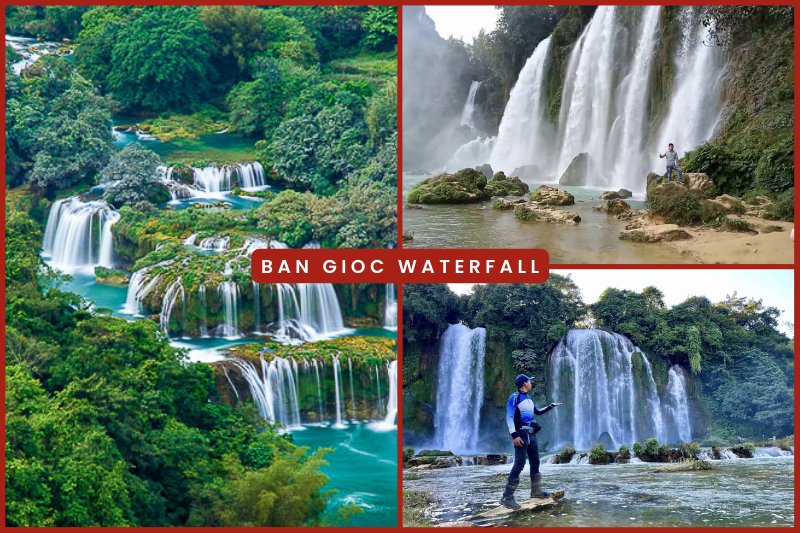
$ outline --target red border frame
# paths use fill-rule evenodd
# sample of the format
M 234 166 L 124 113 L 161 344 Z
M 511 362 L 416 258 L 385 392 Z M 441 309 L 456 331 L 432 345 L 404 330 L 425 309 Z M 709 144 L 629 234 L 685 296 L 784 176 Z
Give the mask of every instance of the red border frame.
M 325 0 L 232 1 L 228 0 L 145 0 L 116 2 L 83 0 L 66 1 L 52 0 L 1 0 L 2 10 L 0 20 L 5 28 L 5 7 L 29 5 L 107 5 L 112 4 L 143 5 L 310 5 L 391 5 L 398 6 L 397 77 L 398 129 L 398 214 L 398 247 L 402 249 L 402 5 L 495 5 L 487 2 L 468 2 L 456 0 L 398 0 L 394 1 L 378 0 L 352 0 L 344 2 Z M 793 264 L 713 265 L 673 264 L 552 264 L 551 269 L 653 269 L 740 269 L 745 270 L 792 269 L 797 284 L 797 247 L 795 243 L 795 259 Z M 398 385 L 398 526 L 377 528 L 342 528 L 355 531 L 372 530 L 392 530 L 402 527 L 402 389 L 403 385 L 402 352 L 403 320 L 400 314 L 397 332 L 397 358 L 399 366 Z M 742 5 L 742 2 L 706 2 L 695 0 L 685 0 L 681 2 L 645 2 L 633 0 L 599 0 L 595 2 L 569 2 L 562 0 L 553 0 L 547 4 L 556 5 L 702 5 Z M 3 475 L 0 481 L 0 513 L 5 517 L 5 453 L 0 462 Z M 689 528 L 683 530 L 711 531 L 718 530 L 729 532 L 750 531 L 763 528 Z M 797 5 L 793 2 L 753 0 L 746 5 Z M 604 530 L 609 528 L 545 528 L 540 529 L 551 531 L 581 531 Z M 502 5 L 533 5 L 545 3 L 522 0 L 507 0 Z M 5 208 L 0 215 L 2 248 L 5 252 Z M 795 116 L 800 108 L 797 98 L 797 82 L 800 77 L 795 67 L 795 94 L 794 100 Z M 403 286 L 397 285 L 397 306 L 402 310 Z M 661 528 L 638 528 L 622 527 L 613 529 L 621 531 L 647 531 Z M 5 269 L 2 269 L 0 295 L 5 302 Z M 0 382 L 5 395 L 5 357 L 0 365 L 3 372 Z M 0 349 L 5 356 L 5 327 L 0 335 Z M 0 425 L 0 436 L 5 447 L 5 423 Z M 256 528 L 278 531 L 293 531 L 298 528 Z M 3 89 L 5 86 L 5 60 L 1 68 Z M 4 305 L 0 311 L 0 317 L 5 325 L 6 310 Z M 794 53 L 796 58 L 800 50 L 800 45 L 795 38 Z M 5 162 L 5 141 L 0 148 L 0 156 Z M 59 528 L 68 531 L 85 531 L 90 528 Z M 252 531 L 252 528 L 227 528 L 233 531 Z M 800 16 L 795 8 L 795 29 L 800 21 Z M 800 376 L 800 369 L 795 365 L 795 384 Z M 427 531 L 427 528 L 401 528 L 410 531 Z M 6 195 L 4 183 L 0 196 L 5 204 Z M 191 530 L 206 531 L 218 528 L 185 528 Z M 0 116 L 5 122 L 5 104 L 0 111 Z M 795 315 L 800 311 L 800 306 L 795 299 Z M 531 528 L 511 528 L 512 531 L 526 531 Z M 107 528 L 120 531 L 129 531 L 129 528 Z M 5 401 L 0 409 L 0 414 L 5 414 Z M 795 517 L 798 498 L 795 491 Z M 795 411 L 795 426 L 800 418 Z M 173 528 L 151 528 L 167 531 Z M 795 123 L 795 135 L 799 129 Z M 795 198 L 795 210 L 799 202 Z M 40 528 L 22 528 L 36 530 Z

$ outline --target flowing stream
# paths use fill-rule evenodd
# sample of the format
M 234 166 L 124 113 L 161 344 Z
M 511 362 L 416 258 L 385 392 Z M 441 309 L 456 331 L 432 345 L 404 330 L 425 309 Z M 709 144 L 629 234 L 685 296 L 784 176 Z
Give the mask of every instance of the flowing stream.
M 712 471 L 655 473 L 659 465 L 651 463 L 614 464 L 606 466 L 584 465 L 542 465 L 542 485 L 545 490 L 564 489 L 567 497 L 554 507 L 536 514 L 521 515 L 489 523 L 498 526 L 531 527 L 572 527 L 576 526 L 617 527 L 643 526 L 658 527 L 681 526 L 792 526 L 794 522 L 794 461 L 792 456 L 714 461 Z M 436 523 L 462 520 L 498 504 L 511 465 L 470 466 L 421 471 L 405 470 L 403 476 L 404 490 L 426 491 L 433 496 L 432 521 Z M 522 473 L 522 483 L 517 492 L 519 498 L 529 491 L 527 468 Z

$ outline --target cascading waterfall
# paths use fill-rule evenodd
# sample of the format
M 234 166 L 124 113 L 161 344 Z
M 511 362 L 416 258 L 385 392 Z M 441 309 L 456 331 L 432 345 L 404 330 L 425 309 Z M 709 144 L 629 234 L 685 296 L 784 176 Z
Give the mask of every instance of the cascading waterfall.
M 377 394 L 376 397 L 378 407 L 378 411 L 379 415 L 381 406 L 380 400 L 382 397 L 381 386 L 379 366 L 375 365 L 376 385 Z
M 229 339 L 241 337 L 238 326 L 238 318 L 240 294 L 239 287 L 235 282 L 229 281 L 224 281 L 218 285 L 217 289 L 222 298 L 224 309 L 224 321 L 220 326 L 222 330 L 222 336 Z
M 277 422 L 290 427 L 300 426 L 300 415 L 296 383 L 294 374 L 296 369 L 289 360 L 278 357 L 268 362 L 261 356 L 261 372 L 249 361 L 234 359 L 230 360 L 240 371 L 242 376 L 247 383 L 252 397 L 261 417 L 268 421 Z
M 389 391 L 389 395 L 386 408 L 386 416 L 383 423 L 396 425 L 397 405 L 397 361 L 391 361 L 388 365 Z
M 679 26 L 681 30 L 681 44 L 676 56 L 675 86 L 670 101 L 676 103 L 668 107 L 654 149 L 663 153 L 668 143 L 673 143 L 681 153 L 701 144 L 711 138 L 721 118 L 721 109 L 720 96 L 722 92 L 722 80 L 725 73 L 719 48 L 706 43 L 712 41 L 709 32 L 713 29 L 705 26 L 698 14 L 699 8 L 694 6 L 683 6 L 679 15 Z M 657 168 L 663 166 L 663 161 L 653 156 L 651 167 Z
M 260 284 L 254 281 L 252 283 L 254 298 L 254 327 L 253 331 L 257 334 L 261 332 L 261 305 Z
M 351 407 L 351 412 L 355 414 L 355 397 L 354 392 L 353 371 L 352 360 L 349 356 L 348 359 L 349 375 L 350 385 Z
M 76 196 L 54 202 L 49 214 L 44 236 L 43 255 L 53 267 L 66 272 L 72 272 L 82 268 L 89 268 L 93 270 L 96 266 L 113 267 L 113 240 L 111 228 L 119 219 L 119 215 L 110 205 L 103 201 L 93 201 L 85 202 Z
M 679 441 L 688 442 L 691 440 L 691 432 L 686 384 L 684 372 L 679 366 L 673 365 L 669 370 L 664 409 L 668 414 L 667 418 L 671 420 L 673 425 L 672 430 L 672 434 L 677 436 Z
M 169 335 L 169 325 L 175 305 L 179 300 L 185 303 L 185 291 L 182 283 L 182 279 L 179 277 L 168 285 L 164 295 L 163 304 L 159 315 L 160 329 L 165 334 Z
M 478 444 L 480 415 L 484 394 L 484 367 L 486 330 L 482 328 L 471 329 L 462 324 L 451 324 L 442 336 L 437 371 L 436 411 L 434 418 L 435 435 L 434 440 L 437 448 L 458 453 L 475 451 Z
M 193 177 L 193 181 L 191 185 L 174 180 L 174 167 L 160 167 L 164 182 L 170 190 L 173 202 L 189 198 L 217 198 L 226 193 L 232 191 L 235 186 L 250 190 L 268 187 L 264 170 L 259 161 L 221 165 L 211 165 L 201 168 L 191 167 Z
M 338 356 L 333 356 L 333 367 L 335 390 L 336 414 L 336 422 L 333 427 L 338 428 L 344 428 L 345 426 L 342 420 L 342 405 L 340 389 L 341 375 L 341 368 Z
M 396 284 L 386 284 L 385 288 L 386 292 L 384 307 L 385 305 L 384 320 L 384 328 L 391 330 L 397 330 L 397 309 L 396 288 Z
M 571 330 L 553 351 L 549 361 L 549 393 L 552 401 L 565 404 L 552 412 L 552 424 L 553 444 L 549 447 L 554 450 L 569 443 L 581 450 L 587 450 L 598 441 L 614 448 L 655 437 L 661 442 L 689 441 L 691 437 L 688 416 L 688 401 L 682 373 L 673 367 L 670 372 L 670 383 L 663 399 L 659 399 L 651 365 L 645 354 L 626 337 L 619 334 L 591 329 L 587 330 Z
M 550 36 L 540 42 L 521 70 L 517 81 L 510 94 L 503 117 L 499 126 L 497 138 L 493 146 L 489 161 L 493 168 L 508 168 L 509 170 L 529 164 L 537 164 L 541 154 L 549 154 L 552 149 L 553 129 L 546 118 L 545 73 L 550 47 Z M 531 133 L 532 123 L 541 125 Z
M 198 290 L 199 305 L 200 313 L 200 326 L 199 328 L 201 337 L 208 337 L 206 322 L 207 314 L 207 308 L 206 289 L 205 285 L 201 284 Z
M 660 112 L 651 108 L 649 97 L 656 59 L 663 51 L 659 29 L 664 13 L 659 5 L 640 8 L 600 6 L 574 45 L 567 61 L 558 120 L 551 123 L 545 112 L 545 91 L 549 84 L 547 62 L 552 58 L 548 39 L 542 41 L 525 64 L 511 93 L 496 138 L 480 137 L 462 145 L 445 168 L 450 171 L 490 162 L 493 169 L 509 173 L 521 166 L 534 165 L 541 174 L 541 182 L 557 181 L 576 157 L 583 153 L 588 155 L 588 170 L 581 183 L 591 187 L 624 188 L 643 193 L 647 171 L 664 172 L 664 160 L 657 158 L 671 141 L 681 154 L 710 139 L 720 122 L 722 84 L 725 72 L 719 47 L 707 46 L 710 28 L 704 27 L 697 7 L 682 7 L 668 23 L 680 27 L 680 42 L 671 61 L 674 82 Z
M 325 420 L 323 404 L 322 395 L 322 387 L 320 379 L 320 370 L 319 363 L 315 360 L 313 360 L 313 367 L 315 372 L 316 382 L 316 388 L 318 395 L 319 417 L 319 421 L 321 422 Z
M 285 341 L 297 340 L 310 341 L 345 330 L 338 301 L 332 284 L 279 284 L 277 293 L 279 317 L 274 331 L 275 337 Z
M 465 125 L 471 128 L 475 129 L 475 97 L 482 83 L 479 81 L 472 81 L 466 101 L 462 112 L 461 125 Z

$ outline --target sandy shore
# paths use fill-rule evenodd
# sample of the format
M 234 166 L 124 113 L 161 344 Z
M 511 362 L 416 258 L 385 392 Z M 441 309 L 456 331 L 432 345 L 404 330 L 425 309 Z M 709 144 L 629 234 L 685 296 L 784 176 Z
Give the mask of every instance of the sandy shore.
M 713 264 L 723 263 L 746 264 L 794 264 L 794 243 L 789 236 L 794 224 L 790 222 L 771 221 L 750 217 L 742 217 L 759 229 L 759 235 L 705 229 L 683 228 L 694 237 L 688 240 L 669 242 L 663 245 L 674 248 L 683 258 L 682 262 Z M 760 232 L 768 226 L 779 226 L 784 231 Z

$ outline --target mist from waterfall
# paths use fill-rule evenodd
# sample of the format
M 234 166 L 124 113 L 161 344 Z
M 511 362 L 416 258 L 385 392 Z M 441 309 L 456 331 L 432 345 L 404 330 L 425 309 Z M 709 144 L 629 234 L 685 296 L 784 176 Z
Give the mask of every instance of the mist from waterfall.
M 484 366 L 486 330 L 482 328 L 471 329 L 462 324 L 450 324 L 441 338 L 436 380 L 437 388 L 434 421 L 434 446 L 439 449 L 462 453 L 476 450 L 479 438 L 480 413 L 484 396 Z
M 689 442 L 691 438 L 686 381 L 682 370 L 674 365 L 669 372 L 669 383 L 660 395 L 653 374 L 653 368 L 645 353 L 623 335 L 594 329 L 583 330 L 571 330 L 560 342 L 551 354 L 549 362 L 548 400 L 564 403 L 551 413 L 552 443 L 549 449 L 557 449 L 569 444 L 580 450 L 588 450 L 597 442 L 616 450 L 622 444 L 629 445 L 655 436 L 661 443 Z

